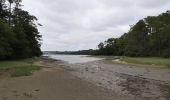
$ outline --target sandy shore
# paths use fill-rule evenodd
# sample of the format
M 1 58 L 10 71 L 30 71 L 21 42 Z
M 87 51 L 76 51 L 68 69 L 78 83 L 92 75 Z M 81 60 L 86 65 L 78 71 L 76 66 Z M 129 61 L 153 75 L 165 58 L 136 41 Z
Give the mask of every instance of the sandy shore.
M 13 78 L 7 77 L 1 77 L 0 84 L 0 100 L 170 100 L 170 68 L 138 65 L 133 65 L 114 62 L 110 62 L 107 60 L 95 61 L 86 63 L 74 64 L 69 64 L 65 62 L 51 59 L 43 59 L 38 63 L 44 66 L 43 67 L 42 70 L 34 72 L 32 76 Z
M 0 100 L 133 100 L 130 96 L 121 95 L 112 91 L 96 85 L 83 79 L 78 77 L 71 74 L 72 71 L 67 69 L 63 68 L 63 62 L 59 61 L 44 59 L 39 63 L 44 66 L 42 70 L 34 72 L 35 73 L 31 76 L 23 77 L 12 78 L 8 77 L 1 78 L 0 83 Z

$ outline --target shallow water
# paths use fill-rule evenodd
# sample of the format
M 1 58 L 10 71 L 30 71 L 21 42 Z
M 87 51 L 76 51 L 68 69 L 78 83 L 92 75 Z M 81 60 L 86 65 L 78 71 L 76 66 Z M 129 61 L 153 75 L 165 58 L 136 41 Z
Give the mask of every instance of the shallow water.
M 47 55 L 51 58 L 60 60 L 65 61 L 71 64 L 78 63 L 84 63 L 93 61 L 102 60 L 102 58 L 90 57 L 86 55 L 61 55 L 58 54 L 54 55 Z

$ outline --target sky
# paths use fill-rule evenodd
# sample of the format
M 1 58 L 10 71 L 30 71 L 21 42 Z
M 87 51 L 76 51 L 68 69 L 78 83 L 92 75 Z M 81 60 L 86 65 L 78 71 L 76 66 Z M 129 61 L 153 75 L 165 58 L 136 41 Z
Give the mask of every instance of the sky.
M 144 18 L 148 16 L 155 16 L 164 12 L 170 9 L 170 0 L 51 0 L 53 1 L 47 0 L 23 0 L 23 9 L 24 9 L 30 12 L 30 14 L 35 15 L 39 19 L 38 22 L 44 25 L 38 28 L 42 36 L 42 44 L 41 49 L 44 51 L 70 51 L 90 49 L 96 49 L 98 44 L 110 38 L 117 38 L 130 29 L 130 25 L 134 25 L 137 21 Z

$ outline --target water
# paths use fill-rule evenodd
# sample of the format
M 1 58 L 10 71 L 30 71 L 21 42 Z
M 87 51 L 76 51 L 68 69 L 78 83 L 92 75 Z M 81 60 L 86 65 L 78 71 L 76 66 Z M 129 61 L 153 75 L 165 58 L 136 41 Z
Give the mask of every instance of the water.
M 72 64 L 77 63 L 84 63 L 93 61 L 102 60 L 102 58 L 92 57 L 91 57 L 84 55 L 61 55 L 58 54 L 54 55 L 47 55 L 51 58 L 60 60 L 65 61 Z

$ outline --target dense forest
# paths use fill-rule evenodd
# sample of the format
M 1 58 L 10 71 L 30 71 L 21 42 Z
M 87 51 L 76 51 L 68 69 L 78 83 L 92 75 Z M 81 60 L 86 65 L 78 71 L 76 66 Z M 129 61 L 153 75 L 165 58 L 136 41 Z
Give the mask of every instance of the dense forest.
M 100 43 L 97 50 L 91 50 L 93 49 L 87 50 L 78 51 L 70 52 L 72 51 L 64 52 L 58 52 L 56 53 L 63 54 L 79 54 L 98 55 L 104 55 L 123 56 L 142 57 L 150 57 L 148 56 L 155 57 L 170 57 L 170 11 L 165 12 L 157 16 L 148 16 L 148 17 L 138 21 L 136 24 L 131 26 L 130 30 L 126 33 L 124 33 L 121 37 L 117 38 L 109 38 L 109 39 L 105 41 Z
M 130 30 L 119 38 L 110 38 L 104 42 L 101 42 L 98 46 L 99 50 L 98 50 L 97 54 L 107 55 L 124 56 L 136 56 L 140 57 L 144 56 L 165 57 L 170 57 L 170 11 L 168 11 L 166 12 L 161 14 L 157 16 L 148 16 L 148 17 L 138 21 L 136 24 L 131 26 Z
M 37 19 L 35 16 L 29 14 L 29 12 L 23 10 L 22 7 L 24 5 L 21 5 L 22 0 L 0 0 L 0 60 L 13 59 L 27 58 L 36 56 L 40 56 L 42 53 L 40 49 L 40 46 L 41 36 L 38 31 L 37 26 L 41 24 L 36 23 Z

